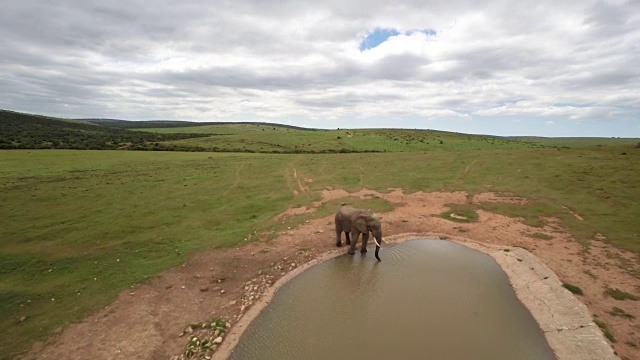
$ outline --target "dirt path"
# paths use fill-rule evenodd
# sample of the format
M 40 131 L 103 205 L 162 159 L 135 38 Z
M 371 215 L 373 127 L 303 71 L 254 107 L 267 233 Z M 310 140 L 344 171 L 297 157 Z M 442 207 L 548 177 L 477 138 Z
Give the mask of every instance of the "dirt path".
M 273 283 L 302 264 L 335 249 L 332 218 L 327 217 L 310 221 L 299 227 L 284 231 L 274 240 L 256 242 L 239 248 L 211 251 L 196 255 L 182 266 L 168 271 L 153 280 L 122 293 L 112 305 L 70 327 L 48 343 L 35 346 L 25 359 L 167 359 L 183 354 L 190 336 L 182 333 L 188 325 L 220 317 L 228 319 L 231 327 Z M 636 295 L 640 294 L 640 262 L 636 254 L 619 250 L 595 239 L 587 250 L 571 238 L 556 219 L 548 219 L 548 225 L 541 229 L 526 226 L 520 220 L 482 211 L 478 223 L 459 224 L 434 216 L 447 210 L 447 203 L 468 203 L 467 194 L 463 192 L 445 193 L 438 192 L 406 194 L 399 189 L 385 194 L 364 189 L 352 195 L 342 190 L 324 191 L 322 201 L 315 203 L 315 207 L 332 199 L 355 197 L 378 196 L 398 205 L 395 211 L 382 214 L 384 236 L 408 233 L 437 233 L 463 237 L 486 243 L 522 247 L 533 253 L 555 272 L 562 281 L 581 287 L 585 295 L 578 297 L 596 317 L 604 322 L 618 341 L 613 346 L 622 359 L 640 359 L 640 301 L 620 301 L 604 295 L 606 287 L 617 288 Z M 473 202 L 502 201 L 526 203 L 526 199 L 500 197 L 490 193 L 474 196 Z M 289 209 L 289 214 L 313 211 L 313 208 Z M 550 236 L 550 241 L 531 236 L 540 233 Z M 196 330 L 192 334 L 209 335 L 206 330 Z M 284 213 L 280 219 L 286 222 L 290 215 Z M 623 310 L 615 315 L 614 307 Z

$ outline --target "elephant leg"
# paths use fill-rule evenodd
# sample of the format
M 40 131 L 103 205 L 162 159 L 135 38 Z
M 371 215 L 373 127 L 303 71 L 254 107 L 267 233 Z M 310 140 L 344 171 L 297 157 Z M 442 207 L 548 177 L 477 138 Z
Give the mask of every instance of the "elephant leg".
M 369 236 L 369 232 L 366 232 L 362 234 L 362 240 L 361 253 L 363 254 L 367 252 L 367 245 Z
M 350 233 L 349 232 L 345 232 L 346 242 L 347 245 L 351 245 Z
M 348 252 L 350 255 L 354 255 L 355 253 L 355 249 L 359 235 L 360 235 L 358 230 L 354 228 L 352 228 L 352 230 L 351 234 L 352 240 L 350 243 L 350 247 L 348 251 Z
M 337 247 L 341 247 L 342 246 L 341 237 L 342 230 L 337 228 L 336 229 L 336 245 Z M 347 244 L 349 244 L 348 241 Z

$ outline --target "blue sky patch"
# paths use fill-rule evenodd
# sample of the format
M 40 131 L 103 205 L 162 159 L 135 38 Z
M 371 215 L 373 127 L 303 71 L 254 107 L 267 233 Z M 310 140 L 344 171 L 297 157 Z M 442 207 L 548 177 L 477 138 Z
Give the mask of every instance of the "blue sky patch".
M 374 48 L 378 46 L 387 40 L 391 37 L 401 35 L 399 34 L 409 35 L 413 34 L 417 32 L 421 32 L 428 36 L 434 36 L 437 34 L 435 30 L 431 29 L 414 30 L 410 30 L 402 33 L 395 29 L 381 28 L 376 28 L 373 32 L 369 33 L 362 41 L 359 48 L 361 52 L 370 49 Z
M 401 34 L 397 30 L 393 29 L 376 28 L 373 32 L 369 33 L 363 40 L 360 45 L 360 51 L 362 51 L 376 47 L 387 40 L 389 38 Z

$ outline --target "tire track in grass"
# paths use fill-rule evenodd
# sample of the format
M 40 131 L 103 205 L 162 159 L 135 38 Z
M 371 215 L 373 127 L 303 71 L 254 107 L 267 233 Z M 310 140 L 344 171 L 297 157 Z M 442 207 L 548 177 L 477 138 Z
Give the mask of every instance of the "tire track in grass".
M 288 209 L 275 218 L 279 219 L 291 215 L 297 215 L 313 211 L 307 206 L 301 204 L 304 203 L 308 203 L 312 196 L 312 191 L 302 183 L 304 182 L 298 174 L 295 164 L 300 158 L 300 156 L 289 163 L 285 170 L 285 177 L 287 185 L 293 195 L 292 201 L 289 205 Z M 301 205 L 298 207 L 295 205 Z
M 237 188 L 239 184 L 242 179 L 242 171 L 245 167 L 245 163 L 243 162 L 242 162 L 235 172 L 235 176 L 236 178 L 234 182 L 228 189 L 224 191 L 223 196 L 224 197 L 226 197 L 229 193 Z
M 459 180 L 465 176 L 466 176 L 472 166 L 473 165 L 477 162 L 477 158 L 476 160 L 474 160 L 468 165 L 466 167 L 464 170 L 464 171 L 458 173 L 454 180 L 455 181 Z

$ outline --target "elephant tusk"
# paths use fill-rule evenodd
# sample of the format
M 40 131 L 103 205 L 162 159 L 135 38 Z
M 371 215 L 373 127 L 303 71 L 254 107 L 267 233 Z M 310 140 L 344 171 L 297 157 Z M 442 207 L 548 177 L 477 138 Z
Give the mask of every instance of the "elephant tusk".
M 382 244 L 378 243 L 377 239 L 374 238 L 374 240 L 376 244 L 376 246 L 380 247 L 381 249 L 381 245 Z

